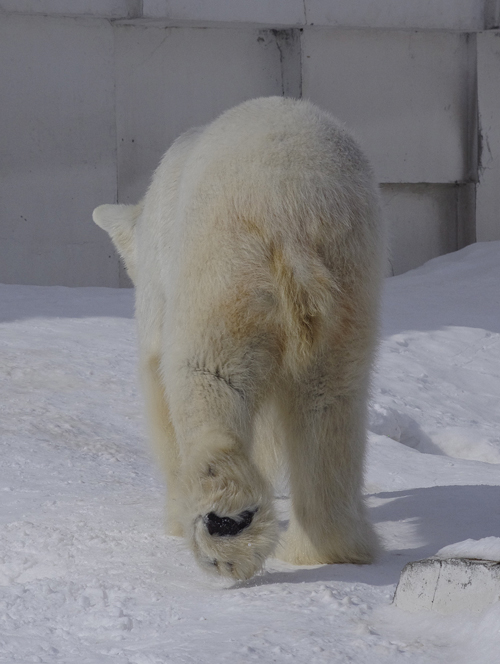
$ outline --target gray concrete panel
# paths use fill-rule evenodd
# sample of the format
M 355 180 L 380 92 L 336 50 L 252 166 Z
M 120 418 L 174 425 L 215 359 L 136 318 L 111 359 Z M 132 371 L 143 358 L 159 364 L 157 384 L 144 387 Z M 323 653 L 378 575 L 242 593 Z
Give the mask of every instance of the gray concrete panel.
M 480 132 L 480 179 L 477 189 L 477 237 L 478 241 L 500 240 L 500 32 L 487 32 L 478 35 L 478 97 Z
M 448 182 L 463 181 L 469 174 L 470 137 L 468 131 L 472 79 L 470 69 L 473 64 L 467 35 L 437 32 L 399 32 L 315 30 L 305 29 L 302 38 L 302 90 L 304 96 L 330 110 L 355 131 L 374 164 L 380 182 Z
M 92 208 L 107 201 L 136 202 L 143 194 L 160 157 L 176 137 L 189 127 L 205 123 L 244 99 L 273 93 L 307 97 L 333 112 L 354 130 L 373 162 L 382 188 L 384 209 L 392 228 L 392 271 L 397 274 L 474 241 L 477 192 L 477 234 L 479 240 L 500 239 L 500 122 L 500 32 L 478 33 L 476 63 L 476 35 L 436 31 L 318 29 L 308 26 L 316 21 L 333 26 L 367 19 L 376 7 L 364 1 L 335 3 L 313 0 L 271 5 L 258 0 L 207 2 L 111 0 L 0 0 L 0 85 L 2 90 L 0 148 L 0 282 L 114 286 L 130 284 L 107 236 L 90 221 Z M 499 1 L 440 0 L 436 3 L 385 0 L 378 4 L 371 28 L 392 21 L 395 28 L 426 18 L 419 14 L 426 3 L 428 21 L 442 20 L 450 30 L 470 28 L 485 14 L 489 26 L 499 19 Z M 481 131 L 480 168 L 478 173 L 477 109 Z M 268 22 L 276 29 L 259 29 L 251 24 Z M 62 18 L 67 13 L 95 18 Z M 279 27 L 306 25 L 303 31 Z M 205 21 L 211 28 L 195 27 Z
M 349 2 L 333 2 L 329 0 L 305 0 L 308 25 L 339 27 L 348 27 L 414 29 L 441 29 L 463 31 L 471 31 L 484 29 L 484 0 L 357 0 Z
M 459 218 L 457 209 L 460 193 L 460 187 L 455 185 L 405 184 L 386 184 L 381 186 L 382 212 L 387 220 L 389 228 L 390 265 L 388 274 L 396 275 L 417 267 L 426 261 L 459 248 L 459 224 L 464 222 Z
M 164 21 L 170 25 L 189 24 L 193 25 L 238 24 L 283 28 L 312 26 L 352 28 L 387 29 L 437 29 L 468 32 L 497 27 L 500 10 L 499 0 L 376 0 L 347 0 L 334 2 L 330 0 L 101 0 L 0 0 L 0 10 L 16 12 L 70 16 L 83 15 L 116 18 L 150 18 Z
M 272 2 L 257 0 L 191 0 L 187 2 L 183 0 L 143 0 L 143 17 L 164 18 L 170 20 L 202 22 L 238 22 L 269 25 L 284 26 L 305 25 L 305 5 L 304 0 L 280 0 Z
M 118 285 L 118 262 L 109 242 L 92 222 L 91 213 L 94 206 L 104 201 L 113 201 L 116 196 L 116 146 L 114 118 L 113 44 L 111 27 L 107 21 L 3 15 L 0 19 L 0 87 L 2 91 L 0 146 L 0 282 L 9 283 L 51 285 Z
M 142 0 L 0 0 L 0 10 L 19 13 L 61 16 L 84 16 L 118 18 L 132 18 L 142 15 Z
M 118 155 L 118 200 L 124 203 L 135 202 L 141 198 L 162 155 L 176 137 L 191 127 L 205 124 L 231 106 L 250 98 L 282 93 L 280 53 L 274 35 L 269 31 L 226 29 L 196 29 L 116 26 Z

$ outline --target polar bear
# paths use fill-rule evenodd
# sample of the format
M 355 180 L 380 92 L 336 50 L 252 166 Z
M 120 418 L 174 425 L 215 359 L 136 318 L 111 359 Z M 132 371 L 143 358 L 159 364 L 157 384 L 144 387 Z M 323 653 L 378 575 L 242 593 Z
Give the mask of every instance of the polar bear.
M 293 564 L 370 563 L 378 543 L 366 516 L 361 493 L 365 447 L 365 423 L 369 375 L 377 334 L 377 312 L 384 259 L 385 231 L 379 215 L 378 195 L 369 163 L 349 133 L 332 116 L 306 101 L 274 97 L 250 100 L 226 112 L 208 126 L 185 133 L 167 150 L 142 201 L 137 206 L 103 205 L 94 210 L 93 220 L 110 234 L 135 285 L 141 375 L 152 442 L 166 475 L 168 533 L 185 537 L 201 567 L 241 581 L 254 575 L 272 553 Z M 273 505 L 272 474 L 277 467 L 285 467 L 289 477 L 292 510 L 288 529 L 281 539 Z

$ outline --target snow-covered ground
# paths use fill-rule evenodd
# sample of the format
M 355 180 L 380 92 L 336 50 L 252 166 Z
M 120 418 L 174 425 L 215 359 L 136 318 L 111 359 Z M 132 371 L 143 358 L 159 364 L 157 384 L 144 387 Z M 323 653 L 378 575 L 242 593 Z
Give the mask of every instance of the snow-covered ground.
M 390 605 L 400 572 L 408 561 L 422 559 L 455 542 L 500 536 L 500 243 L 477 244 L 386 282 L 382 339 L 374 380 L 366 490 L 371 514 L 386 550 L 373 566 L 340 565 L 298 568 L 270 559 L 263 574 L 248 582 L 231 586 L 204 576 L 180 540 L 163 535 L 163 484 L 148 456 L 135 370 L 136 359 L 132 291 L 123 290 L 0 286 L 0 663 L 33 662 L 75 664 L 238 664 L 242 662 L 297 662 L 306 664 L 419 662 L 497 664 L 500 650 L 500 602 L 478 617 L 406 614 Z

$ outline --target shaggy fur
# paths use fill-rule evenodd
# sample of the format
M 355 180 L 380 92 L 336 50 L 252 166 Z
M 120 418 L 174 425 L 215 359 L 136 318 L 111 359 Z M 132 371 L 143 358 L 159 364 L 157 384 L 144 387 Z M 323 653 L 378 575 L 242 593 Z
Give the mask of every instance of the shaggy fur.
M 137 206 L 101 206 L 94 211 L 94 221 L 111 235 L 135 283 L 141 371 L 151 438 L 166 475 L 169 533 L 185 536 L 199 563 L 205 568 L 236 579 L 249 579 L 272 553 L 291 563 L 370 563 L 376 549 L 376 538 L 366 518 L 361 495 L 368 379 L 376 338 L 378 301 L 384 252 L 384 231 L 378 215 L 378 198 L 368 162 L 349 133 L 331 116 L 307 102 L 275 97 L 252 100 L 226 112 L 207 127 L 183 134 L 166 153 L 142 202 Z M 280 544 L 272 497 L 270 471 L 284 464 L 290 477 L 292 512 L 288 530 Z

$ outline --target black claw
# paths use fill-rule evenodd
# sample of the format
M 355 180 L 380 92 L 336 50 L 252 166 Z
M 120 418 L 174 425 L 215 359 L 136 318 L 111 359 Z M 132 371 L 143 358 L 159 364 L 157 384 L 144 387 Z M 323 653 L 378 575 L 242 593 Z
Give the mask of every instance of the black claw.
M 244 511 L 235 519 L 227 517 L 221 517 L 212 512 L 204 516 L 203 520 L 207 528 L 210 535 L 227 536 L 234 536 L 236 535 L 251 524 L 256 510 L 252 511 Z

